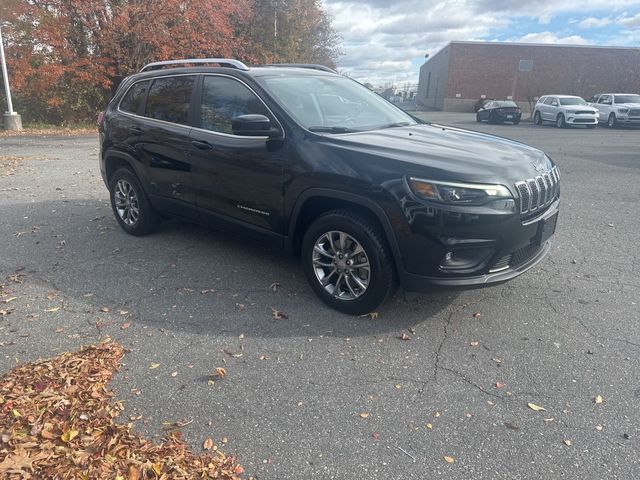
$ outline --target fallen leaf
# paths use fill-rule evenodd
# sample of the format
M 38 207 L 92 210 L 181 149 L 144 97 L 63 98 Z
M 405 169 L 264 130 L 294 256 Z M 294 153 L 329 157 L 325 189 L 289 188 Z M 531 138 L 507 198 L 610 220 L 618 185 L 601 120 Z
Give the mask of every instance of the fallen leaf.
M 375 440 L 379 440 L 380 436 L 380 433 L 378 432 L 374 432 L 373 431 L 372 436 Z
M 152 469 L 156 475 L 160 475 L 162 471 L 162 464 L 158 462 L 159 463 L 156 463 L 152 464 Z
M 367 418 L 369 417 L 369 413 L 365 412 L 363 412 L 358 415 L 362 418 Z
M 122 324 L 120 328 L 123 330 L 128 329 L 130 327 L 130 323 L 125 323 L 123 324 Z
M 67 443 L 74 439 L 78 434 L 79 432 L 76 430 L 69 430 L 65 432 L 60 437 L 63 442 Z
M 227 373 L 225 369 L 221 367 L 217 367 L 214 371 L 214 376 L 218 377 L 219 378 L 223 378 L 225 377 Z
M 100 311 L 104 313 L 106 313 L 110 312 L 110 308 L 104 306 L 100 308 Z
M 243 353 L 235 353 L 226 349 L 223 349 L 223 352 L 226 354 L 235 358 L 238 358 L 243 356 Z
M 175 377 L 179 374 L 177 373 L 179 372 L 175 371 L 170 374 L 172 378 L 173 377 Z
M 533 410 L 538 412 L 541 411 L 546 411 L 545 408 L 544 408 L 533 403 L 527 403 L 528 407 Z
M 0 303 L 4 303 L 7 304 L 16 299 L 18 298 L 16 297 L 8 297 L 10 298 L 2 299 L 1 298 Z
M 211 450 L 211 449 L 213 446 L 213 442 L 212 438 L 208 437 L 203 443 L 203 449 L 207 450 Z
M 572 444 L 571 440 L 565 439 L 563 443 L 568 446 L 571 446 Z
M 223 437 L 221 440 L 221 443 L 226 444 L 228 441 L 227 437 Z
M 161 365 L 158 363 L 151 363 L 149 367 L 149 369 L 155 369 L 159 367 Z
M 0 316 L 5 316 L 9 315 L 12 311 L 13 310 L 4 310 L 0 309 Z
M 288 315 L 274 308 L 272 308 L 272 317 L 275 319 L 281 320 L 285 320 L 288 319 Z
M 140 472 L 136 466 L 132 465 L 130 465 L 128 469 L 127 478 L 127 480 L 139 480 L 140 478 Z
M 371 320 L 375 320 L 377 319 L 379 315 L 378 312 L 372 312 L 365 314 L 361 315 L 360 314 L 358 318 L 370 318 Z
M 455 458 L 451 456 L 444 456 L 443 458 L 447 463 L 451 464 L 455 462 Z
M 594 428 L 598 431 L 602 431 L 604 427 L 602 425 L 598 425 Z
M 601 395 L 597 395 L 594 399 L 594 403 L 597 404 L 602 404 L 603 402 L 603 397 Z
M 506 385 L 504 383 L 500 382 L 496 382 L 495 385 L 496 388 L 502 388 Z
M 481 313 L 479 312 L 475 312 L 473 315 L 474 318 L 477 318 L 481 316 Z
M 398 338 L 404 341 L 408 341 L 412 339 L 410 336 L 405 333 L 402 333 Z
M 431 430 L 433 429 L 433 425 L 430 423 L 428 423 L 424 426 L 428 429 Z
M 48 308 L 50 309 L 45 309 L 45 313 L 46 312 L 50 313 L 59 311 L 61 307 L 57 306 L 59 307 Z
M 470 346 L 474 346 L 475 347 L 479 345 L 479 342 L 477 341 L 472 341 L 471 343 L 470 341 Z
M 277 291 L 277 290 L 281 285 L 280 286 L 279 282 L 275 281 L 270 285 L 270 289 L 275 292 Z

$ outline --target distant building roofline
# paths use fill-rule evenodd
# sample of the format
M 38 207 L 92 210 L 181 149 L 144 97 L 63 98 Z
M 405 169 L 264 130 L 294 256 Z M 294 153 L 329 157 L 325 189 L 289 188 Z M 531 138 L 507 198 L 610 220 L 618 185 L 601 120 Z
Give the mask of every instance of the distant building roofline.
M 460 41 L 452 40 L 444 48 L 449 45 L 454 44 L 488 45 L 522 46 L 547 47 L 553 47 L 586 48 L 610 49 L 640 50 L 640 46 L 612 46 L 602 45 L 580 44 L 566 44 L 544 43 L 511 42 L 485 41 Z

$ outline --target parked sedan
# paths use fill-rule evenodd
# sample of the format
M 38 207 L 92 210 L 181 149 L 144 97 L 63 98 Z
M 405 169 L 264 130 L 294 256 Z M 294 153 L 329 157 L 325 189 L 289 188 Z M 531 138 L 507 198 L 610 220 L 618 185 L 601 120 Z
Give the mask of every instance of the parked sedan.
M 570 125 L 585 125 L 589 128 L 595 128 L 598 122 L 598 110 L 591 106 L 581 97 L 565 95 L 548 95 L 540 97 L 534 109 L 534 124 L 541 125 L 545 122 L 552 122 L 559 128 L 564 128 Z
M 476 116 L 476 121 L 479 122 L 486 121 L 489 123 L 501 123 L 510 122 L 516 125 L 520 122 L 522 113 L 521 110 L 515 102 L 511 101 L 490 101 L 477 111 Z

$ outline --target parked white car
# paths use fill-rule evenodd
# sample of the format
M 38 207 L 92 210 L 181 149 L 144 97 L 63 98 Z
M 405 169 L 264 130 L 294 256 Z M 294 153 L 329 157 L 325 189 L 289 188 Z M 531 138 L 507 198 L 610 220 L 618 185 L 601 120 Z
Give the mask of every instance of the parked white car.
M 599 123 L 606 123 L 608 127 L 613 128 L 620 124 L 631 124 L 640 125 L 640 95 L 634 94 L 608 93 L 594 95 L 590 100 L 590 105 L 598 109 L 599 113 Z
M 589 128 L 595 128 L 598 122 L 598 110 L 590 105 L 581 97 L 565 95 L 546 95 L 540 97 L 534 109 L 534 124 L 541 125 L 545 122 L 553 122 L 559 128 L 564 128 L 569 125 L 585 125 Z

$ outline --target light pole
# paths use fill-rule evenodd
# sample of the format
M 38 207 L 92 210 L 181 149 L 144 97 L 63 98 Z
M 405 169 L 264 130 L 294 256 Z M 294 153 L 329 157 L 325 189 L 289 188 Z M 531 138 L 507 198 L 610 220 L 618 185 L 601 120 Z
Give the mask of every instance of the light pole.
M 2 28 L 2 23 L 0 23 L 0 61 L 4 83 L 4 87 L 7 101 L 8 111 L 3 116 L 4 129 L 9 130 L 22 130 L 22 124 L 20 115 L 13 111 L 13 108 L 10 89 L 3 44 L 1 26 Z

